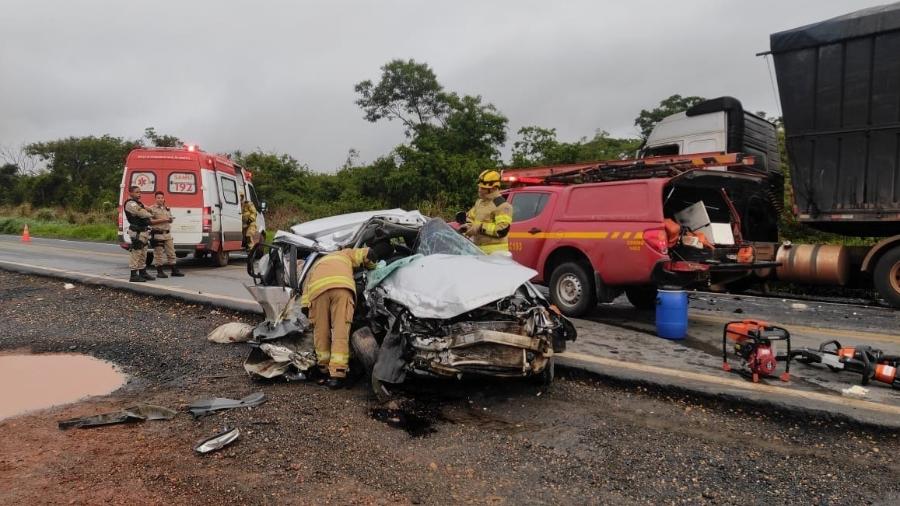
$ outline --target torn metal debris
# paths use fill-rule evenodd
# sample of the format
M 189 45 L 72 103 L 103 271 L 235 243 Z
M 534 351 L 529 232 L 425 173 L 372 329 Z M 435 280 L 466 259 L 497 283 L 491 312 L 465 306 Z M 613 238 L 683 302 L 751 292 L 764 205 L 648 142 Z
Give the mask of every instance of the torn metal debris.
M 178 412 L 161 406 L 143 404 L 123 409 L 120 411 L 107 413 L 59 421 L 58 428 L 62 430 L 66 430 L 72 428 L 84 428 L 148 420 L 168 420 L 173 418 Z
M 257 392 L 248 395 L 239 400 L 227 398 L 216 398 L 197 400 L 188 405 L 188 410 L 195 418 L 207 415 L 217 411 L 237 408 L 258 406 L 266 401 L 266 396 L 261 392 Z
M 212 452 L 221 449 L 237 440 L 241 434 L 238 428 L 226 429 L 222 432 L 203 441 L 194 448 L 197 453 L 204 454 Z

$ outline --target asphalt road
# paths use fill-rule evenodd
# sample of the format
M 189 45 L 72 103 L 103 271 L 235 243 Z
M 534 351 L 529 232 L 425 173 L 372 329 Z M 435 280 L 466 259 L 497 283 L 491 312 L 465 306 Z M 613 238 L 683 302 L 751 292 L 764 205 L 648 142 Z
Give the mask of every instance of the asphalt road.
M 726 395 L 754 402 L 829 414 L 838 414 L 870 423 L 900 427 L 900 392 L 883 385 L 870 385 L 868 394 L 860 399 L 843 397 L 841 391 L 859 382 L 859 376 L 794 364 L 790 384 L 770 377 L 755 385 L 742 376 L 740 367 L 729 373 L 722 371 L 721 354 L 721 331 L 726 321 L 750 318 L 761 319 L 788 327 L 792 334 L 794 347 L 816 347 L 823 341 L 837 339 L 843 344 L 866 344 L 900 355 L 900 311 L 887 308 L 758 297 L 695 293 L 691 297 L 689 337 L 682 341 L 666 341 L 655 336 L 653 312 L 635 310 L 622 298 L 611 304 L 602 305 L 586 320 L 576 320 L 580 336 L 558 360 L 561 365 L 575 367 L 613 378 L 679 388 L 716 396 Z M 207 262 L 188 258 L 179 260 L 179 266 L 187 276 L 144 283 L 128 283 L 127 252 L 112 244 L 34 238 L 31 243 L 22 243 L 18 236 L 0 236 L 0 268 L 48 275 L 157 295 L 167 295 L 193 302 L 201 302 L 243 311 L 261 311 L 244 286 L 251 284 L 244 259 L 236 259 L 228 266 L 218 269 Z

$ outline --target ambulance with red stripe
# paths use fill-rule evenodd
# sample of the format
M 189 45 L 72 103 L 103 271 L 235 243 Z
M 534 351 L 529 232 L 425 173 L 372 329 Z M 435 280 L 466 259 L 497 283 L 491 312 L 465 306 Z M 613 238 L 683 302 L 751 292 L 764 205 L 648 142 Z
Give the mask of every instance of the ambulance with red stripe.
M 174 218 L 171 228 L 176 254 L 180 258 L 191 254 L 196 258 L 210 257 L 216 266 L 228 265 L 230 253 L 244 249 L 243 240 L 240 195 L 250 199 L 258 210 L 257 223 L 260 234 L 265 235 L 264 213 L 267 205 L 259 200 L 251 180 L 252 173 L 232 161 L 228 156 L 204 152 L 195 144 L 176 148 L 151 147 L 133 149 L 127 157 L 121 184 L 118 221 L 120 245 L 125 248 L 131 247 L 127 232 L 128 224 L 123 209 L 131 185 L 141 187 L 143 204 L 148 207 L 153 206 L 155 192 L 162 191 Z
M 775 267 L 775 262 L 758 260 L 755 245 L 743 239 L 740 214 L 729 194 L 755 191 L 765 177 L 752 167 L 752 158 L 712 153 L 698 157 L 662 157 L 633 161 L 509 170 L 503 171 L 502 180 L 511 186 L 506 196 L 513 206 L 513 222 L 509 235 L 509 250 L 516 261 L 539 272 L 534 281 L 549 286 L 551 300 L 567 316 L 582 316 L 600 302 L 608 302 L 624 292 L 635 307 L 648 308 L 654 306 L 658 287 L 695 287 L 728 282 L 748 275 L 752 270 Z

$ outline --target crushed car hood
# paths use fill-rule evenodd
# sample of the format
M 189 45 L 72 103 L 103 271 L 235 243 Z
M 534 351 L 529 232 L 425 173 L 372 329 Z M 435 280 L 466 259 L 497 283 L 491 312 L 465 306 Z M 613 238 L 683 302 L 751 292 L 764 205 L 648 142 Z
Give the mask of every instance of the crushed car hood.
M 386 298 L 406 306 L 415 317 L 442 319 L 452 318 L 513 294 L 522 285 L 537 274 L 534 270 L 523 266 L 506 257 L 498 256 L 475 256 L 435 254 L 418 258 L 395 271 L 381 283 Z
M 379 217 L 400 224 L 421 226 L 426 222 L 426 218 L 418 211 L 406 211 L 402 209 L 360 212 L 346 214 L 313 220 L 292 226 L 290 230 L 294 234 L 309 239 L 318 243 L 321 249 L 330 251 L 348 246 L 361 227 L 372 218 Z

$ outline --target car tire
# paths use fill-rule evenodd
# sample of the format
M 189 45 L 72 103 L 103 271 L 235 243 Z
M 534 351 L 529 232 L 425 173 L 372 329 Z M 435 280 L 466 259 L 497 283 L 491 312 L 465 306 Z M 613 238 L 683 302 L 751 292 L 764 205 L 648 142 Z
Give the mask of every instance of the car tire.
M 876 264 L 873 274 L 873 279 L 874 285 L 879 295 L 893 307 L 900 307 L 900 246 L 896 246 L 883 254 Z
M 224 250 L 220 250 L 212 253 L 212 258 L 213 264 L 217 267 L 224 267 L 228 265 L 229 261 L 229 252 Z
M 550 279 L 550 300 L 565 316 L 576 317 L 584 315 L 596 305 L 594 285 L 592 277 L 584 264 L 576 262 L 565 262 L 556 267 L 552 272 Z
M 655 308 L 658 291 L 656 287 L 630 287 L 625 290 L 626 296 L 628 300 L 636 309 L 647 310 Z
M 379 351 L 379 346 L 369 327 L 362 327 L 353 333 L 350 338 L 351 349 L 355 358 L 363 367 L 367 376 L 371 376 Z

